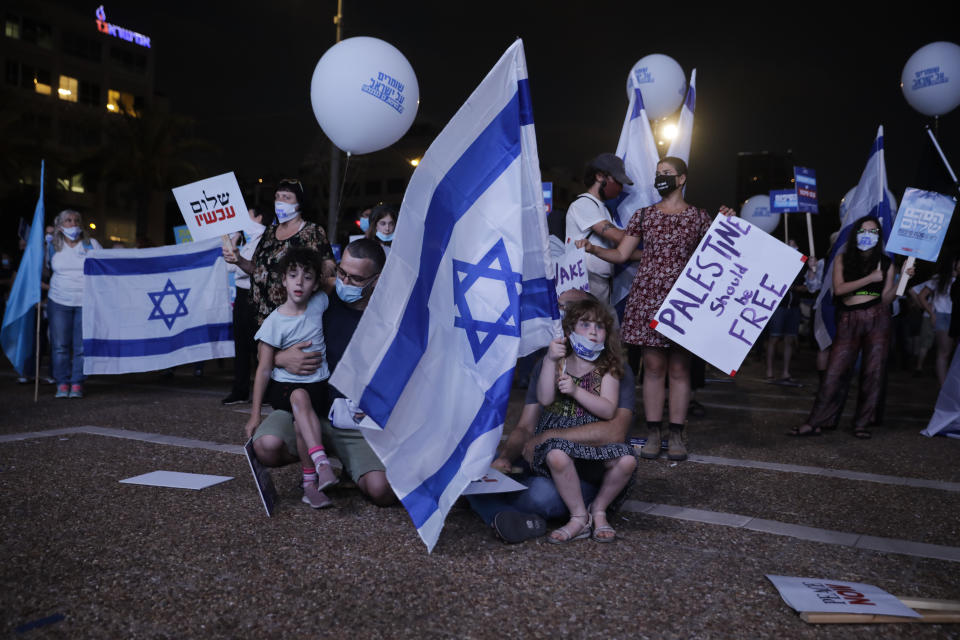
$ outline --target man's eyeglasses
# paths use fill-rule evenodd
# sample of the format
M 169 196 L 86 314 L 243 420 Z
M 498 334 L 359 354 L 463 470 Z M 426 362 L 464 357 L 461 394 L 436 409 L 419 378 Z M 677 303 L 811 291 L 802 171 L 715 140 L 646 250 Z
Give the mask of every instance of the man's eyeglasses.
M 363 286 L 380 273 L 378 272 L 373 274 L 365 278 L 346 273 L 340 266 L 337 266 L 336 272 L 338 277 L 346 284 L 351 284 L 355 286 Z

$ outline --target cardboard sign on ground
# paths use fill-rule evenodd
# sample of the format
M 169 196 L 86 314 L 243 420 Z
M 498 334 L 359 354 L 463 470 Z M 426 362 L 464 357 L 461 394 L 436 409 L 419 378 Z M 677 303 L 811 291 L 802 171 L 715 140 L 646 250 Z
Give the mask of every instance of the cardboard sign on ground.
M 185 489 L 199 490 L 233 479 L 229 476 L 224 476 L 179 472 L 160 470 L 118 481 L 122 483 Z
M 917 618 L 921 615 L 904 604 L 895 596 L 873 585 L 830 579 L 788 577 L 769 574 L 765 576 L 775 585 L 786 604 L 799 612 L 813 612 L 884 615 Z

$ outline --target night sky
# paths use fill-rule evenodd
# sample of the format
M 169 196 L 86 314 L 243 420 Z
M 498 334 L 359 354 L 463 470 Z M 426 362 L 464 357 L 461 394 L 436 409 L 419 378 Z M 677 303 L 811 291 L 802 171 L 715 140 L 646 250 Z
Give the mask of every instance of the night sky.
M 935 40 L 960 40 L 950 21 L 927 14 L 913 18 L 901 11 L 858 21 L 826 11 L 787 15 L 781 2 L 759 11 L 697 10 L 690 3 L 558 2 L 379 2 L 344 0 L 344 37 L 363 35 L 385 39 L 403 52 L 417 73 L 421 98 L 419 117 L 442 128 L 516 36 L 524 39 L 542 169 L 568 167 L 572 176 L 597 152 L 614 151 L 626 109 L 625 77 L 637 59 L 654 52 L 675 58 L 687 73 L 697 68 L 697 102 L 688 201 L 714 210 L 721 203 L 734 205 L 738 151 L 792 152 L 797 163 L 817 170 L 821 203 L 836 202 L 859 179 L 878 125 L 884 124 L 889 183 L 898 200 L 906 186 L 921 186 L 916 170 L 930 144 L 922 127 L 929 121 L 908 106 L 898 85 L 902 68 L 915 49 Z M 278 0 L 268 3 L 204 2 L 127 2 L 105 3 L 108 21 L 151 36 L 157 63 L 156 90 L 168 96 L 174 110 L 197 118 L 198 133 L 213 140 L 224 151 L 213 173 L 234 169 L 245 179 L 261 173 L 291 173 L 322 134 L 310 108 L 309 87 L 313 66 L 334 40 L 335 0 Z M 940 141 L 949 159 L 960 167 L 960 108 L 940 119 Z M 90 13 L 92 28 L 95 3 L 68 1 L 75 10 Z

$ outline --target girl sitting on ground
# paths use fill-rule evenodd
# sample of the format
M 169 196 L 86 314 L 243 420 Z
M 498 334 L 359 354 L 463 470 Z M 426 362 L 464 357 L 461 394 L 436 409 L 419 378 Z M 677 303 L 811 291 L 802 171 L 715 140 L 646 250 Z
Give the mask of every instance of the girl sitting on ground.
M 594 300 L 585 300 L 569 306 L 562 321 L 564 337 L 553 340 L 543 361 L 537 389 L 538 402 L 545 407 L 536 429 L 537 434 L 551 430 L 557 433 L 535 448 L 533 463 L 534 472 L 551 477 L 570 514 L 570 522 L 552 533 L 547 540 L 553 544 L 591 537 L 591 526 L 595 525 L 592 537 L 599 542 L 612 542 L 616 534 L 607 521 L 607 509 L 622 502 L 637 465 L 631 447 L 624 443 L 602 443 L 592 446 L 571 442 L 562 437 L 562 429 L 612 418 L 616 410 L 623 365 L 619 337 L 614 328 L 612 316 L 602 304 Z M 590 479 L 602 475 L 601 486 L 592 504 L 585 507 L 580 482 L 581 478 Z

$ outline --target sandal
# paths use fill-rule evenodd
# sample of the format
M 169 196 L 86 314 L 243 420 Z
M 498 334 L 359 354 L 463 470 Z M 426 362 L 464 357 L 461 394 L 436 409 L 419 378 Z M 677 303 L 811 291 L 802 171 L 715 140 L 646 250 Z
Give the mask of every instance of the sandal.
M 581 518 L 585 518 L 585 523 L 579 532 L 574 535 L 567 528 L 569 523 L 551 533 L 547 540 L 551 544 L 564 544 L 576 540 L 589 538 L 591 534 L 592 517 L 588 514 L 582 515 L 571 515 L 569 519 Z M 553 537 L 557 532 L 565 537 Z
M 616 531 L 608 524 L 606 525 L 594 526 L 592 535 L 591 536 L 592 540 L 602 543 L 612 543 L 616 538 Z M 594 516 L 602 514 L 606 519 L 606 510 L 602 510 L 604 511 L 590 512 L 591 518 L 595 521 Z M 599 533 L 610 533 L 613 535 L 605 536 L 600 536 Z
M 792 430 L 787 432 L 786 435 L 796 437 L 804 437 L 821 436 L 821 429 L 818 427 L 811 427 L 807 430 L 801 430 L 801 427 L 794 427 Z M 808 426 L 806 425 L 800 425 L 803 426 Z
M 871 439 L 872 435 L 870 431 L 865 428 L 855 428 L 853 434 L 856 438 L 865 440 L 867 439 Z

